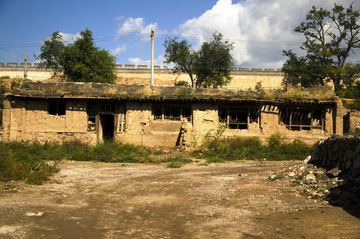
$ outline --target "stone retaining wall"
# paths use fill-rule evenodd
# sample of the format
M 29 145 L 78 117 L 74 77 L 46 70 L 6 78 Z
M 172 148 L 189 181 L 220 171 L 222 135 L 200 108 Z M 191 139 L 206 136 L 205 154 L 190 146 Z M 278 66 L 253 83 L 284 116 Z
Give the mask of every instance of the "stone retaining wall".
M 360 138 L 356 137 L 348 136 L 350 137 L 345 137 L 333 138 L 322 141 L 317 145 L 316 150 L 313 160 L 322 162 L 322 166 L 335 167 L 341 170 L 342 173 L 349 174 L 353 176 L 360 176 Z

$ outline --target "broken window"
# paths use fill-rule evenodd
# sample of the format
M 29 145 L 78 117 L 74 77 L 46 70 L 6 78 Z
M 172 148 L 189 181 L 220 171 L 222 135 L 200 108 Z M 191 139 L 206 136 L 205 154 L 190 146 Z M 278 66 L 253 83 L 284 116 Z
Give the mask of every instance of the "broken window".
M 230 129 L 248 129 L 248 124 L 251 123 L 258 123 L 259 121 L 259 109 L 255 108 L 246 108 L 224 107 L 220 107 L 218 112 L 219 118 L 219 122 L 223 122 L 228 123 Z
M 66 103 L 49 103 L 48 113 L 52 115 L 61 116 L 61 115 L 65 115 L 66 113 Z
M 183 119 L 187 119 L 187 121 L 191 121 L 192 114 L 191 107 L 185 106 L 168 105 L 160 106 L 162 105 L 158 105 L 153 107 L 153 112 L 154 120 L 164 120 L 179 121 Z
M 287 129 L 296 131 L 303 130 L 320 129 L 324 129 L 324 109 L 296 108 L 281 108 L 279 112 L 279 125 L 285 125 Z
M 96 106 L 95 108 L 96 104 L 93 102 L 88 102 L 87 110 L 88 118 L 88 131 L 95 131 L 96 127 L 95 128 L 96 123 L 95 125 L 96 120 L 95 122 L 96 116 Z

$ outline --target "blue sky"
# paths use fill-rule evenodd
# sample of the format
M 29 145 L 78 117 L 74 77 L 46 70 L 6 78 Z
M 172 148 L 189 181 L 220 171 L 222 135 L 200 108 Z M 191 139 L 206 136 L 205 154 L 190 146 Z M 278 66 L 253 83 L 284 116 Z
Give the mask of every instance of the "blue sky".
M 34 0 L 30 1 L 20 0 L 0 0 L 0 62 L 23 62 L 24 54 L 28 54 L 28 62 L 35 62 L 33 55 L 39 55 L 43 39 L 47 38 L 55 31 L 59 31 L 63 36 L 65 40 L 74 39 L 79 33 L 87 28 L 93 32 L 96 46 L 108 50 L 117 55 L 117 64 L 150 65 L 151 51 L 150 33 L 151 28 L 155 28 L 155 65 L 163 66 L 164 49 L 163 44 L 167 35 L 177 36 L 181 39 L 188 39 L 192 44 L 194 48 L 198 48 L 204 41 L 211 41 L 214 30 L 222 33 L 225 39 L 235 42 L 235 48 L 232 53 L 237 61 L 236 68 L 281 68 L 283 61 L 287 59 L 282 56 L 282 49 L 292 49 L 300 53 L 299 46 L 304 40 L 302 35 L 293 31 L 294 27 L 304 21 L 306 13 L 313 5 L 331 9 L 335 1 L 329 0 L 246 0 L 241 1 L 231 0 L 184 0 L 180 1 L 158 0 L 152 1 L 96 0 Z M 345 7 L 354 0 L 339 0 Z M 355 6 L 360 9 L 360 1 L 356 1 Z M 352 61 L 357 61 L 358 56 L 352 56 Z

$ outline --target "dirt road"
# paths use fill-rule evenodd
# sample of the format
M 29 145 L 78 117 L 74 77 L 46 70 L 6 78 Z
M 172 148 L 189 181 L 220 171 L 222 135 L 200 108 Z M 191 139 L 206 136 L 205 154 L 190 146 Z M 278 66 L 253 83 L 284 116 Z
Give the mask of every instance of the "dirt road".
M 39 186 L 19 184 L 17 190 L 0 191 L 0 238 L 360 238 L 360 208 L 343 208 L 331 206 L 325 201 L 311 200 L 299 195 L 286 178 L 278 181 L 269 182 L 268 178 L 271 171 L 277 172 L 289 167 L 300 164 L 302 162 L 250 162 L 215 164 L 207 166 L 199 166 L 195 163 L 189 164 L 179 169 L 169 169 L 166 165 L 122 164 L 110 164 L 87 162 L 76 162 L 64 161 L 59 165 L 60 171 L 52 178 L 52 182 Z

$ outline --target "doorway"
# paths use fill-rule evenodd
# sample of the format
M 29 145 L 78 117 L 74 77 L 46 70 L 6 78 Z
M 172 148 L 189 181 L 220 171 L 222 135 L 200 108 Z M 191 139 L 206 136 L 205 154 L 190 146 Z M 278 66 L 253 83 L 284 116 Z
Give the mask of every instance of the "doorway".
M 107 115 L 100 115 L 100 118 L 102 130 L 102 139 L 105 140 L 110 140 L 114 138 L 114 115 L 110 115 L 106 114 Z

